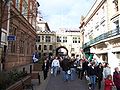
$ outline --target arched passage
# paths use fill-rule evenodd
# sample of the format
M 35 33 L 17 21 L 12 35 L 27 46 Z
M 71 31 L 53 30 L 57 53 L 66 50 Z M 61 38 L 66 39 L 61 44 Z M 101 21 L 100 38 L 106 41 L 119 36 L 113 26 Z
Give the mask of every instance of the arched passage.
M 56 55 L 59 56 L 63 56 L 68 55 L 68 51 L 66 47 L 62 46 L 61 46 L 57 48 L 56 51 Z

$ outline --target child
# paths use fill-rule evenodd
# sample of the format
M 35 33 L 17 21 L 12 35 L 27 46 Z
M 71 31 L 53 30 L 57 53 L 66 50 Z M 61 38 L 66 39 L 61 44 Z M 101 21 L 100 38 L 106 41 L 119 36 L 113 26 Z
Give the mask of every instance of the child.
M 112 90 L 113 83 L 112 80 L 112 75 L 108 75 L 106 79 L 105 80 L 105 85 L 104 90 Z

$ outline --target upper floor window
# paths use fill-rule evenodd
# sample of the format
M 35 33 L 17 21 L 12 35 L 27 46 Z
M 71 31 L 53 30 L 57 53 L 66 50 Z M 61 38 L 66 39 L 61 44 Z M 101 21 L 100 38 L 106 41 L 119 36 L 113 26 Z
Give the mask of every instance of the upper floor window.
M 78 43 L 80 43 L 80 37 L 78 37 Z
M 51 42 L 51 37 L 50 36 L 46 36 L 46 42 Z
M 73 37 L 73 43 L 77 43 L 77 37 Z
M 63 42 L 67 42 L 67 37 L 63 37 Z
M 117 20 L 114 22 L 117 30 L 119 27 L 119 20 Z
M 57 42 L 61 42 L 61 36 L 57 36 Z
M 53 45 L 50 45 L 49 48 L 49 50 L 52 50 L 53 49 Z
M 44 45 L 44 50 L 47 50 L 47 45 Z
M 39 45 L 38 50 L 41 50 L 41 45 Z
M 115 10 L 118 11 L 118 0 L 114 0 L 113 2 L 115 5 Z
M 20 6 L 19 8 L 20 4 L 20 0 L 16 0 L 16 7 L 19 11 Z
M 36 42 L 40 42 L 40 36 L 37 36 L 37 38 Z
M 44 41 L 44 36 L 42 36 L 42 41 Z
M 28 12 L 28 5 L 26 1 L 27 0 L 23 0 L 22 7 L 22 11 L 23 17 L 25 15 L 26 16 Z

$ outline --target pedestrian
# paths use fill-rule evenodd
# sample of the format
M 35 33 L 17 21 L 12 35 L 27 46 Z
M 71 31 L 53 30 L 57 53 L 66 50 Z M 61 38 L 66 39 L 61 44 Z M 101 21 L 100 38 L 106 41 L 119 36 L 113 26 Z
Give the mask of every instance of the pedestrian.
M 87 75 L 89 66 L 88 67 L 89 62 L 86 60 L 84 60 L 82 66 L 82 70 L 81 77 L 81 81 L 84 75 L 85 72 L 85 77 Z
M 110 68 L 108 63 L 105 63 L 105 65 L 103 69 L 103 78 L 106 79 L 108 75 L 111 75 L 111 68 Z
M 77 68 L 78 74 L 78 78 L 81 78 L 82 72 L 82 59 L 80 59 L 77 63 Z
M 72 81 L 75 80 L 76 76 L 76 70 L 77 66 L 76 59 L 75 58 L 71 58 L 70 61 L 70 66 L 71 76 L 70 77 Z
M 103 79 L 103 68 L 102 63 L 99 63 L 98 67 L 97 65 L 97 76 L 98 88 L 100 90 L 101 88 L 101 82 Z
M 88 75 L 90 79 L 91 87 L 92 90 L 95 90 L 96 79 L 97 75 L 97 69 L 94 61 L 93 63 L 92 61 L 91 65 L 88 70 Z
M 118 90 L 120 90 L 120 72 L 118 67 L 116 67 L 114 72 L 113 75 L 113 80 L 115 85 L 117 89 Z
M 112 75 L 108 75 L 105 80 L 104 85 L 105 83 L 104 90 L 112 90 L 113 84 L 114 86 L 112 79 Z
M 51 68 L 53 69 L 53 75 L 56 76 L 59 68 L 60 68 L 60 63 L 57 56 L 56 58 L 55 56 L 55 58 L 52 62 Z
M 63 75 L 63 79 L 64 81 L 68 81 L 70 76 L 69 73 L 70 75 L 70 65 L 68 57 L 67 56 L 62 60 L 61 64 Z
M 42 67 L 44 79 L 44 81 L 47 77 L 49 69 L 49 62 L 46 58 L 46 60 L 44 60 Z

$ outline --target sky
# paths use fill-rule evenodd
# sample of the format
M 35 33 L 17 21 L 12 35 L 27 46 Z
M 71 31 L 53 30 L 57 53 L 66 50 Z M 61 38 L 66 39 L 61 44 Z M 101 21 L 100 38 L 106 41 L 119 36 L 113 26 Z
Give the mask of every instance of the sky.
M 37 0 L 39 3 L 40 4 L 39 11 L 41 14 L 41 15 L 46 22 L 47 22 L 49 26 L 51 31 L 55 31 L 59 29 L 60 28 L 79 28 L 80 24 L 80 19 L 81 15 L 86 16 L 93 4 L 94 4 L 95 0 Z

